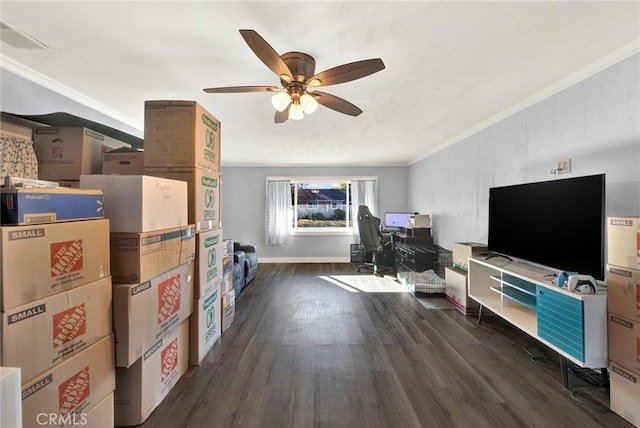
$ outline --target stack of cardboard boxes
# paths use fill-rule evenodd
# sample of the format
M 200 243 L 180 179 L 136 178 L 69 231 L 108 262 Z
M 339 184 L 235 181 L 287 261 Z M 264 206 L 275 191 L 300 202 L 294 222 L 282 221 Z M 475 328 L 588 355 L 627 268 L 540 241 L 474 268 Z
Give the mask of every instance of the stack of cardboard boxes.
M 611 374 L 610 383 L 610 405 L 612 410 L 636 426 L 640 426 L 640 217 L 608 217 L 608 250 L 607 283 L 609 358 Z
M 194 311 L 190 325 L 190 340 L 189 363 L 197 366 L 221 335 L 221 295 L 223 244 L 222 231 L 220 225 L 220 122 L 199 104 L 192 101 L 146 101 L 145 108 L 144 171 L 146 175 L 184 181 L 188 187 L 188 214 L 190 223 L 196 224 L 196 241 Z
M 103 218 L 103 196 L 101 192 L 54 188 L 2 189 L 1 198 L 2 204 L 0 298 L 2 324 L 1 328 L 0 365 L 19 367 L 21 371 L 21 416 L 11 411 L 6 417 L 18 416 L 25 427 L 54 426 L 79 424 L 93 426 L 113 424 L 115 377 L 113 351 L 110 263 L 109 258 L 109 222 Z M 3 393 L 2 402 L 12 399 Z
M 451 302 L 454 306 L 466 315 L 478 314 L 479 304 L 468 296 L 468 257 L 475 257 L 488 254 L 487 245 L 473 242 L 457 242 L 453 244 L 452 255 L 452 267 L 445 267 L 445 293 L 447 300 Z
M 116 374 L 115 421 L 118 426 L 137 425 L 145 421 L 187 370 L 188 364 L 188 342 L 189 318 L 193 311 L 195 239 L 195 227 L 187 221 L 187 184 L 180 181 L 141 175 L 82 175 L 80 181 L 81 188 L 99 189 L 104 193 L 105 205 L 104 215 L 111 221 L 110 256 L 114 274 L 113 299 Z

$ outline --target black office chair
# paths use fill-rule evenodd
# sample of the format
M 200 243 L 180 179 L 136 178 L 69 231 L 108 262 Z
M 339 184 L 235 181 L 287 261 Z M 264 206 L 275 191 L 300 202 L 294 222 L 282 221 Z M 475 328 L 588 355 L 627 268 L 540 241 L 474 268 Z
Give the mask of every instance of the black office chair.
M 390 239 L 385 240 L 380 227 L 381 222 L 379 218 L 372 215 L 368 207 L 364 205 L 358 207 L 357 219 L 360 236 L 361 244 L 365 252 L 365 264 L 358 267 L 357 271 L 359 272 L 363 269 L 371 269 L 374 275 L 378 275 L 381 271 L 394 269 L 390 266 L 393 262 L 389 263 L 389 260 L 393 260 L 393 252 L 392 243 Z M 368 254 L 371 254 L 371 262 L 366 262 Z

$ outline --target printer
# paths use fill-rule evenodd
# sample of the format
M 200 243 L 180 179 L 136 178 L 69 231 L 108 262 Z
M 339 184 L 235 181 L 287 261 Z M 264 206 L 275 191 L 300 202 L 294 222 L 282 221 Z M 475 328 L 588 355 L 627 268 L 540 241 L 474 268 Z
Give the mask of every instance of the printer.
M 431 228 L 431 224 L 430 215 L 426 214 L 416 214 L 409 216 L 409 226 L 412 228 Z

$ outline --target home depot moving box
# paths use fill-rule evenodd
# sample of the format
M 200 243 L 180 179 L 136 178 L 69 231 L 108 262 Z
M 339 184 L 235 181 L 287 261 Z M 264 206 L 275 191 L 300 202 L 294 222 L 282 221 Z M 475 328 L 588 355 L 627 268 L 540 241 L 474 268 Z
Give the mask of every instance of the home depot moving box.
M 84 189 L 101 189 L 104 193 L 105 215 L 110 221 L 111 232 L 144 232 L 182 226 L 189 224 L 187 220 L 187 183 L 180 181 L 141 175 L 81 175 L 80 180 L 80 186 Z
M 22 399 L 23 421 L 24 427 L 42 427 L 43 414 L 47 416 L 47 421 L 50 415 L 58 420 L 75 421 L 76 427 L 88 413 L 115 389 L 115 372 L 113 362 L 113 341 L 110 335 L 48 370 L 29 381 L 22 384 Z
M 220 281 L 218 281 L 214 287 L 209 288 L 205 296 L 195 301 L 194 311 L 189 324 L 189 365 L 199 365 L 204 357 L 212 348 L 220 336 L 221 332 L 221 313 L 220 290 Z
M 114 283 L 137 283 L 145 281 L 195 259 L 196 239 L 195 227 L 191 225 L 142 233 L 121 233 L 115 232 L 110 234 L 111 270 Z
M 112 329 L 111 280 L 107 277 L 89 284 L 30 303 L 1 313 L 2 327 L 0 354 L 0 365 L 22 367 L 22 382 L 28 381 L 33 377 L 66 359 L 71 357 L 102 338 L 111 334 Z
M 195 224 L 197 232 L 199 232 L 218 228 L 220 223 L 220 175 L 201 168 L 145 168 L 145 174 L 152 176 L 184 181 L 188 184 L 188 213 L 189 223 Z
M 87 128 L 77 127 L 65 127 L 59 128 L 47 127 L 45 128 L 34 128 L 33 133 L 33 142 L 39 165 L 38 177 L 42 179 L 63 180 L 78 180 L 81 174 L 101 174 L 102 153 L 106 150 L 121 147 L 130 147 L 130 145 Z
M 130 148 L 119 148 L 103 153 L 102 158 L 102 174 L 142 175 L 144 174 L 144 164 L 143 160 L 144 152 L 141 150 Z
M 452 250 L 452 259 L 453 267 L 466 272 L 468 271 L 468 258 L 488 254 L 487 246 L 484 244 L 473 242 L 454 242 Z
M 188 360 L 189 320 L 185 320 L 181 324 L 151 345 L 137 361 L 128 368 L 116 368 L 115 417 L 116 426 L 127 426 L 138 425 L 145 421 L 151 413 L 162 401 L 186 371 L 188 367 Z
M 629 320 L 609 312 L 608 317 L 608 359 L 616 363 L 640 376 L 640 323 Z
M 608 264 L 620 267 L 640 270 L 640 217 L 608 217 L 607 228 L 608 238 Z
M 211 288 L 218 286 L 217 284 L 222 278 L 222 269 L 223 247 L 222 229 L 217 229 L 197 234 L 196 266 L 195 297 L 197 299 L 204 297 Z
M 183 321 L 187 319 L 193 311 L 194 298 L 193 289 L 193 263 L 190 262 L 142 283 L 138 284 L 114 284 L 113 291 L 114 330 L 116 341 L 116 367 L 128 367 L 141 357 L 144 351 Z
M 607 267 L 607 300 L 608 312 L 616 314 L 635 322 L 640 322 L 640 270 L 616 267 L 609 264 Z
M 104 427 L 106 428 L 115 426 L 114 411 L 114 392 L 111 392 L 85 415 L 84 422 L 81 420 L 79 424 L 77 422 L 75 425 L 71 424 L 70 426 L 80 426 L 96 428 L 100 427 Z
M 21 386 L 21 369 L 16 367 L 0 367 L 0 427 L 7 428 L 22 428 L 22 419 Z
M 102 219 L 30 226 L 6 226 L 0 227 L 1 240 L 0 251 L 1 272 L 0 276 L 1 298 L 1 310 L 5 312 L 13 308 L 110 276 L 109 243 L 109 220 Z
M 145 168 L 187 167 L 202 168 L 211 172 L 220 173 L 220 122 L 210 113 L 195 101 L 179 101 L 161 100 L 161 101 L 145 101 L 144 136 L 144 146 L 145 150 L 144 161 Z
M 638 404 L 638 397 L 640 397 L 640 380 L 639 375 L 630 371 L 614 362 L 610 362 L 610 404 L 611 410 L 635 426 L 640 428 L 640 407 Z

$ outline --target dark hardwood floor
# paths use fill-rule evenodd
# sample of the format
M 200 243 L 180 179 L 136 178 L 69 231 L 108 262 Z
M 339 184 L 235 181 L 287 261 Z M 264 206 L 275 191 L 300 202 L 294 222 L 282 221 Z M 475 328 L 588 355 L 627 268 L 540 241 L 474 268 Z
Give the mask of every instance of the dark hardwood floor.
M 320 276 L 357 274 L 352 264 L 260 264 L 257 276 L 236 302 L 236 319 L 198 368 L 191 368 L 145 423 L 143 427 L 349 427 L 546 427 L 632 427 L 608 409 L 608 390 L 599 387 L 590 394 L 580 392 L 575 395 L 590 405 L 582 405 L 571 397 L 571 391 L 563 388 L 558 367 L 536 363 L 525 350 L 533 340 L 497 317 L 486 317 L 481 324 L 453 309 L 426 309 L 413 295 L 406 293 L 352 293 L 325 280 Z M 571 374 L 571 388 L 589 387 L 582 378 Z

